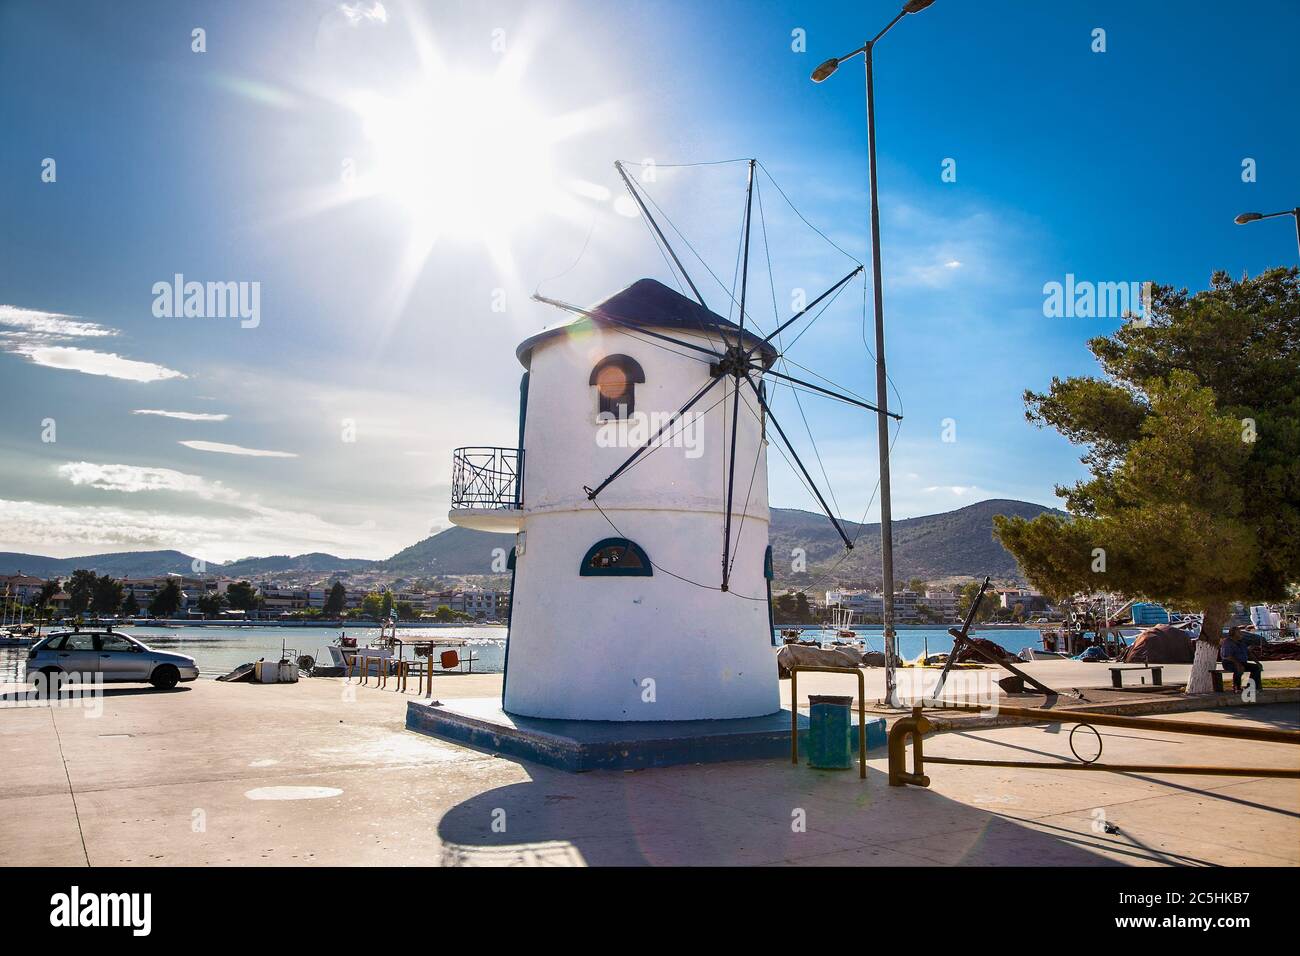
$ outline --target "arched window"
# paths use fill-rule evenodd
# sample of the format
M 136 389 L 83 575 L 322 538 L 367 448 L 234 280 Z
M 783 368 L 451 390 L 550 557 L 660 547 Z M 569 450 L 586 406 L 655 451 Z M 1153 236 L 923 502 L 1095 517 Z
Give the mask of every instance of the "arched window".
M 597 542 L 585 554 L 580 569 L 580 576 L 653 576 L 653 568 L 647 554 L 639 545 L 625 538 L 608 538 Z
M 627 355 L 615 354 L 602 359 L 592 370 L 588 383 L 597 390 L 598 405 L 597 412 L 602 419 L 626 420 L 635 410 L 634 385 L 645 382 L 645 376 L 640 364 Z

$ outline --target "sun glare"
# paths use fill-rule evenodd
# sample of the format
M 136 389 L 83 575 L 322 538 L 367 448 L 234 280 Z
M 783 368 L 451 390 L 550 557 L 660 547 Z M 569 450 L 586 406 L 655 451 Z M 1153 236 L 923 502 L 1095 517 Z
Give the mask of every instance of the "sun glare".
M 555 181 L 551 125 L 521 91 L 496 78 L 451 77 L 398 99 L 367 95 L 356 104 L 367 140 L 373 145 L 372 166 L 361 178 L 365 191 L 392 199 L 425 230 L 447 238 L 478 239 L 491 243 L 506 241 L 519 226 L 555 211 L 561 195 Z

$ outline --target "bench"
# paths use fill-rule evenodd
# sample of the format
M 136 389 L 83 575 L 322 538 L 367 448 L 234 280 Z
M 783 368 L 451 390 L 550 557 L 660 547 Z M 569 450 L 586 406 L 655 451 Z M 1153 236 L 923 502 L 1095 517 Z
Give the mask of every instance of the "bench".
M 1224 677 L 1233 675 L 1233 671 L 1224 667 L 1220 660 L 1210 672 L 1213 688 L 1216 693 L 1224 693 Z M 1261 672 L 1256 691 L 1260 690 L 1262 686 L 1262 663 L 1252 658 L 1251 664 L 1261 664 Z M 1243 669 L 1241 673 L 1243 682 L 1251 676 L 1249 670 Z
M 1162 666 L 1136 665 L 1133 666 L 1115 666 L 1109 668 L 1113 687 L 1122 689 L 1123 683 L 1123 673 L 1131 671 L 1150 671 L 1153 686 L 1162 686 Z

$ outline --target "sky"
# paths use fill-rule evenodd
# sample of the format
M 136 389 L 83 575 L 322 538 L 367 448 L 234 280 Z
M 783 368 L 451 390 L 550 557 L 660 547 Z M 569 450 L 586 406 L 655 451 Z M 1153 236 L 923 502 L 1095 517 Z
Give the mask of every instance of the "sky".
M 898 2 L 325 2 L 130 3 L 0 0 L 0 451 L 0 549 L 58 556 L 173 547 L 212 561 L 317 550 L 378 560 L 446 526 L 453 447 L 515 444 L 519 340 L 563 318 L 530 294 L 590 304 L 646 275 L 677 284 L 612 166 L 620 158 L 709 268 L 681 249 L 710 306 L 726 315 L 746 189 L 744 158 L 760 160 L 749 315 L 765 331 L 870 255 L 862 59 L 817 85 L 808 76 L 819 62 L 857 47 L 898 12 Z M 1096 369 L 1085 342 L 1118 327 L 1122 316 L 1045 315 L 1046 283 L 1150 281 L 1202 289 L 1215 269 L 1247 274 L 1297 262 L 1291 219 L 1233 225 L 1234 215 L 1300 204 L 1298 5 L 1287 0 L 1074 2 L 940 0 L 898 24 L 874 51 L 887 357 L 900 424 L 891 456 L 894 518 L 936 513 L 996 496 L 1058 505 L 1052 489 L 1083 476 L 1078 448 L 1024 421 L 1023 391 Z M 870 413 L 778 389 L 773 405 L 845 518 L 876 520 L 876 428 Z M 789 360 L 861 395 L 874 395 L 870 300 L 861 275 L 788 351 Z M 187 282 L 244 284 L 240 314 L 172 315 L 175 276 Z M 770 457 L 771 504 L 816 509 L 785 460 Z

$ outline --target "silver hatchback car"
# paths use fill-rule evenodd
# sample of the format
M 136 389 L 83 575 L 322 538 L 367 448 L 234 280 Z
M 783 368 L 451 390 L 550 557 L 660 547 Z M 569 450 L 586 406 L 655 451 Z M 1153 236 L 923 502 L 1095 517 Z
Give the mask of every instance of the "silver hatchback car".
M 171 689 L 180 681 L 192 681 L 198 678 L 198 668 L 193 658 L 185 655 L 154 650 L 134 639 L 113 631 L 87 630 L 54 632 L 34 646 L 28 653 L 26 665 L 28 680 L 33 682 L 42 674 L 47 682 L 57 675 L 86 675 L 85 679 L 105 682 L 149 682 L 157 689 Z

